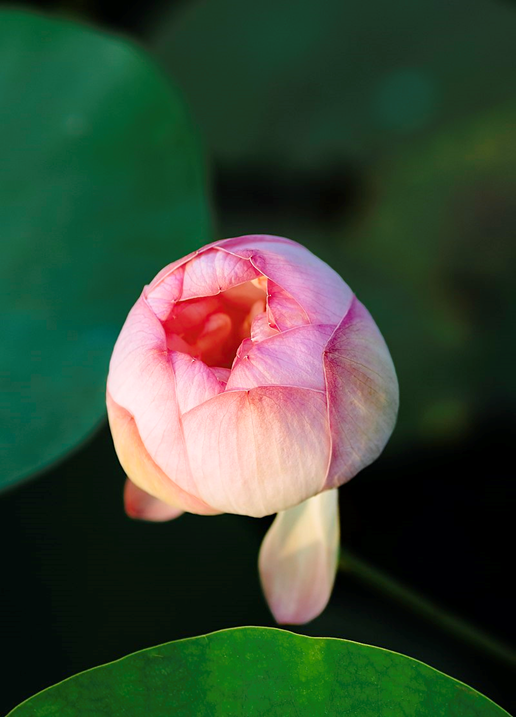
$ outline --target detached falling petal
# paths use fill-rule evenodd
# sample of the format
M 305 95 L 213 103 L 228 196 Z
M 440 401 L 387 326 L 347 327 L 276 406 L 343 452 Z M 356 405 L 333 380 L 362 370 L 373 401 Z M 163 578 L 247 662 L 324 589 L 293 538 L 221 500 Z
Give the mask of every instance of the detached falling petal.
M 339 548 L 339 518 L 337 490 L 330 490 L 308 500 L 293 508 L 278 514 L 264 539 L 259 556 L 259 569 L 264 592 L 271 611 L 279 624 L 303 624 L 317 617 L 326 607 L 331 594 L 336 572 Z
M 260 568 L 265 594 L 279 623 L 303 623 L 317 616 L 328 602 L 335 575 L 339 534 L 336 490 L 379 456 L 394 429 L 398 407 L 398 383 L 389 351 L 374 320 L 340 276 L 306 248 L 286 238 L 263 235 L 250 235 L 214 242 L 165 267 L 144 289 L 129 313 L 113 351 L 107 385 L 107 408 L 115 448 L 129 480 L 125 490 L 125 508 L 130 516 L 158 522 L 174 518 L 184 511 L 204 515 L 226 512 L 257 517 L 279 513 L 265 539 L 260 556 Z

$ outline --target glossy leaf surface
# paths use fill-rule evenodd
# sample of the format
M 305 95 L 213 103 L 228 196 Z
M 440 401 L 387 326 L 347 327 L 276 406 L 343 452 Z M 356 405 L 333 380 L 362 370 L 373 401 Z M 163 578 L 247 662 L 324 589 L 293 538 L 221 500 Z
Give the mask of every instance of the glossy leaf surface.
M 305 637 L 276 629 L 248 627 L 228 630 L 158 646 L 75 676 L 29 699 L 12 711 L 10 716 L 265 716 L 402 716 L 503 716 L 508 714 L 487 698 L 465 685 L 413 659 L 379 648 L 337 639 Z

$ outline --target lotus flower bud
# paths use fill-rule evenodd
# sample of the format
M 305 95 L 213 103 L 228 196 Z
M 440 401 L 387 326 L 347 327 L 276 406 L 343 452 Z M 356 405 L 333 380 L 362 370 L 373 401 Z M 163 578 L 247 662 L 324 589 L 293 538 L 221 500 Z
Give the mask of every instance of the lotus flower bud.
M 175 518 L 184 511 L 200 514 L 234 513 L 258 517 L 278 513 L 264 541 L 258 561 L 265 595 L 276 619 L 282 623 L 304 623 L 318 615 L 329 600 L 336 571 L 339 535 L 337 489 L 378 457 L 393 430 L 398 407 L 398 384 L 389 351 L 372 317 L 337 273 L 302 246 L 285 238 L 253 235 L 215 242 L 165 267 L 142 293 L 127 317 L 113 352 L 107 386 L 107 408 L 116 451 L 128 477 L 124 495 L 126 511 L 131 517 L 159 521 Z

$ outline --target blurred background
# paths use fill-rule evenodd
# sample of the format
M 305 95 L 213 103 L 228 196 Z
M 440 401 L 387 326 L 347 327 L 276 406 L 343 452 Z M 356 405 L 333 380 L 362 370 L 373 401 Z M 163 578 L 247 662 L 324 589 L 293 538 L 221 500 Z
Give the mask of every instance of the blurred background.
M 72 0 L 7 6 L 42 11 L 131 39 L 154 58 L 170 86 L 180 89 L 200 145 L 212 236 L 188 237 L 193 248 L 215 238 L 254 233 L 282 234 L 306 245 L 339 272 L 373 314 L 390 348 L 401 383 L 399 424 L 383 456 L 340 491 L 342 547 L 511 648 L 514 642 L 514 357 L 515 353 L 514 270 L 514 9 L 506 0 L 403 0 L 354 3 L 337 0 L 150 0 L 146 4 Z M 238 625 L 274 625 L 261 594 L 256 565 L 259 546 L 270 521 L 231 516 L 208 518 L 187 515 L 165 526 L 133 522 L 124 516 L 121 499 L 123 478 L 104 419 L 82 446 L 32 481 L 12 487 L 0 497 L 0 530 L 3 544 L 0 636 L 4 655 L 0 711 L 7 711 L 26 697 L 70 675 L 150 645 Z M 466 682 L 514 713 L 514 668 L 509 661 L 468 644 L 369 585 L 353 571 L 339 573 L 330 605 L 321 617 L 296 631 L 310 635 L 343 637 L 406 653 Z M 189 247 L 172 243 L 167 261 L 145 252 L 145 231 L 136 255 L 148 274 L 128 277 L 129 295 L 135 299 L 143 283 Z M 41 65 L 22 47 L 25 75 L 12 83 L 23 96 L 23 77 L 39 76 Z M 42 107 L 67 83 L 57 75 Z M 0 157 L 10 149 L 11 135 L 0 132 Z M 124 315 L 102 339 L 111 347 Z M 72 119 L 68 135 L 80 137 L 83 127 Z M 60 184 L 59 167 L 43 183 Z M 99 396 L 105 387 L 96 374 L 91 380 Z M 125 278 L 122 272 L 110 287 L 114 295 Z M 26 154 L 24 172 L 39 171 Z M 94 71 L 99 78 L 110 68 L 100 62 Z M 11 200 L 18 190 L 9 175 Z M 18 125 L 15 101 L 8 109 Z M 87 167 L 80 182 L 90 182 Z M 153 201 L 142 185 L 141 197 Z

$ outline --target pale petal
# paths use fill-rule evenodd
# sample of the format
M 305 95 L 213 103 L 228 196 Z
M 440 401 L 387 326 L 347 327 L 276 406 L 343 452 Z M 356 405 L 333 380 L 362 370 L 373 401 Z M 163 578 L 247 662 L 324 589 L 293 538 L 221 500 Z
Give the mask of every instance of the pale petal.
M 124 488 L 124 504 L 127 515 L 132 518 L 149 521 L 160 522 L 171 520 L 176 518 L 184 513 L 181 509 L 171 506 L 152 496 L 138 487 L 129 479 L 127 479 Z
M 323 350 L 334 329 L 333 325 L 305 325 L 270 337 L 259 343 L 250 342 L 246 346 L 246 353 L 239 352 L 239 357 L 234 365 L 226 389 L 239 389 L 270 385 L 287 385 L 325 391 L 325 382 L 323 368 Z
M 153 281 L 151 285 L 144 290 L 145 297 L 148 304 L 156 316 L 162 321 L 166 320 L 170 313 L 175 303 L 181 298 L 183 287 L 184 268 L 177 262 L 161 271 Z
M 209 367 L 219 381 L 225 385 L 230 377 L 230 369 L 225 367 L 212 366 L 214 367 Z
M 255 316 L 252 322 L 250 330 L 250 334 L 252 342 L 259 342 L 271 336 L 278 334 L 278 330 L 271 326 L 266 312 L 261 312 Z
M 255 279 L 260 274 L 247 259 L 243 259 L 218 248 L 212 248 L 205 251 L 201 251 L 187 263 L 183 267 L 184 273 L 181 300 L 185 300 L 197 297 L 215 295 L 237 285 Z
M 332 439 L 332 451 L 326 487 L 334 487 L 343 484 L 376 459 L 384 448 L 395 426 L 399 400 L 398 383 L 392 360 L 384 340 L 370 314 L 356 298 L 350 310 L 329 341 L 324 353 L 324 364 L 326 377 L 330 427 Z
M 288 251 L 289 245 L 302 246 L 290 239 L 274 235 L 258 234 L 252 235 L 242 235 L 237 237 L 220 240 L 214 243 L 219 247 L 231 252 L 242 254 L 249 252 L 249 257 L 257 247 L 269 247 L 272 243 L 276 246 L 281 245 L 286 245 L 285 251 Z M 204 249 L 213 245 L 208 245 Z M 280 248 L 278 251 L 282 251 Z
M 264 275 L 284 289 L 303 309 L 312 323 L 327 324 L 339 322 L 349 309 L 353 298 L 353 292 L 333 269 L 300 244 L 283 238 L 264 235 L 250 235 L 232 239 L 219 243 L 220 247 L 241 257 L 250 259 L 252 264 Z
M 270 324 L 282 331 L 298 326 L 310 323 L 310 319 L 308 314 L 296 300 L 284 289 L 279 285 L 272 281 L 268 281 L 268 311 Z
M 325 393 L 314 390 L 271 386 L 242 391 L 226 391 L 183 415 L 185 438 L 197 494 L 208 504 L 226 512 L 257 516 L 262 516 L 286 509 L 318 493 L 323 487 L 328 465 L 330 448 Z
M 169 265 L 162 270 L 144 290 L 145 299 L 157 317 L 163 321 L 167 319 L 174 305 L 178 301 L 198 297 L 214 295 L 240 284 L 257 278 L 259 274 L 248 259 L 244 259 L 218 248 L 218 243 L 212 243 Z
M 173 305 L 179 298 L 183 299 L 216 294 L 238 284 L 264 275 L 286 291 L 285 304 L 290 303 L 289 313 L 296 310 L 297 318 L 296 325 L 306 322 L 305 316 L 313 323 L 337 323 L 347 312 L 353 297 L 352 291 L 334 270 L 303 246 L 286 238 L 267 235 L 248 235 L 211 243 L 164 268 L 145 290 L 145 295 L 152 309 L 161 320 L 165 319 Z M 270 299 L 272 315 L 280 324 L 284 323 L 281 306 L 275 306 L 279 297 L 273 292 Z
M 143 444 L 134 420 L 130 413 L 118 405 L 107 391 L 107 405 L 110 427 L 116 451 L 120 462 L 127 475 L 136 486 L 177 510 L 206 515 L 221 513 L 196 497 L 183 490 L 157 466 L 150 456 Z
M 175 302 L 181 293 L 184 272 L 183 268 L 189 261 L 213 248 L 222 247 L 233 240 L 220 240 L 208 244 L 173 262 L 166 266 L 157 274 L 149 285 L 144 290 L 144 295 L 154 312 L 156 303 L 156 314 L 161 319 L 166 318 L 160 314 L 160 304 L 167 302 Z M 178 296 L 178 285 L 180 285 L 180 292 Z M 285 240 L 287 243 L 291 240 Z
M 179 408 L 182 414 L 222 392 L 225 386 L 222 382 L 218 380 L 214 372 L 201 361 L 183 353 L 177 352 L 171 352 L 171 359 L 176 379 L 176 392 Z
M 140 437 L 151 458 L 165 474 L 193 495 L 197 495 L 196 488 L 193 483 L 185 447 L 176 389 L 175 377 L 163 327 L 142 296 L 130 312 L 117 341 L 111 360 L 108 381 L 108 391 L 115 402 L 133 417 Z
M 259 556 L 259 568 L 263 589 L 270 608 L 277 622 L 281 624 L 303 624 L 317 617 L 325 608 L 330 597 L 336 573 L 339 548 L 339 518 L 337 490 L 331 490 L 320 494 L 295 507 L 278 514 L 264 539 Z

